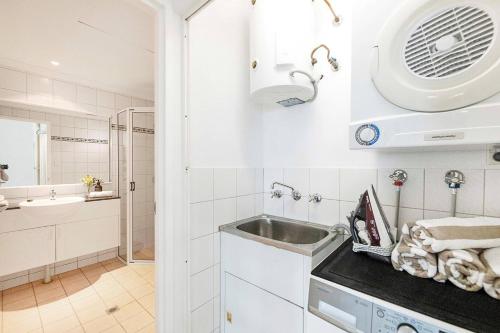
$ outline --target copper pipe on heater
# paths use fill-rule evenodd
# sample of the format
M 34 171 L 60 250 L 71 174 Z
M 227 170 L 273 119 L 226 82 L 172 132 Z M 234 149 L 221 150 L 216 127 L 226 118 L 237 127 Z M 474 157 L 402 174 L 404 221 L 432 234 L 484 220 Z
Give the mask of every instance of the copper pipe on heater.
M 318 62 L 317 58 L 314 57 L 314 54 L 321 48 L 322 48 L 326 49 L 327 53 L 327 57 L 329 60 L 331 52 L 329 48 L 329 47 L 324 44 L 320 44 L 320 45 L 313 49 L 311 53 L 311 62 L 313 66 Z
M 315 58 L 315 54 L 319 49 L 324 48 L 327 52 L 327 60 L 330 64 L 332 68 L 333 71 L 338 71 L 339 68 L 337 60 L 335 58 L 331 57 L 331 52 L 329 47 L 324 44 L 320 44 L 320 45 L 313 49 L 311 53 L 311 64 L 314 66 L 318 61 L 316 57 Z
M 339 24 L 341 23 L 341 19 L 336 13 L 334 9 L 329 0 L 324 0 L 324 1 L 329 8 L 334 18 L 334 22 L 335 24 Z

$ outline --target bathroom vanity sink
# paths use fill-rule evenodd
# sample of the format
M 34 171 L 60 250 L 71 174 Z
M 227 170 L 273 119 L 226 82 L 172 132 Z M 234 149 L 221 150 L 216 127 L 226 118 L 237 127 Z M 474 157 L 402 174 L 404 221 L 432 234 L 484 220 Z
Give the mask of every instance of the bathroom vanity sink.
M 236 229 L 262 237 L 292 244 L 313 244 L 320 241 L 330 234 L 325 230 L 296 223 L 290 223 L 279 221 L 270 217 L 263 216 L 255 220 L 238 225 Z
M 286 250 L 312 257 L 335 239 L 337 235 L 336 231 L 326 226 L 285 218 L 267 215 L 262 215 L 238 221 L 234 223 L 226 225 L 220 227 L 220 231 L 225 232 Z
M 86 200 L 82 197 L 59 197 L 61 198 L 49 199 L 45 199 L 26 201 L 21 202 L 19 205 L 22 211 L 34 217 L 49 217 L 58 218 L 68 216 L 76 212 L 84 202 Z

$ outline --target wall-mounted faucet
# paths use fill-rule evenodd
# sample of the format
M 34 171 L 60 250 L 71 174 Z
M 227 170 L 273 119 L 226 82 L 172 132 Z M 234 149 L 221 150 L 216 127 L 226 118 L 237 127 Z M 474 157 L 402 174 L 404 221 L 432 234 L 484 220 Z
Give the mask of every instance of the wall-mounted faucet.
M 292 198 L 296 201 L 300 200 L 302 196 L 300 192 L 297 191 L 292 187 L 288 185 L 278 182 L 274 182 L 272 185 L 271 189 L 274 190 L 270 193 L 272 193 L 272 198 L 276 197 L 277 198 L 281 198 L 282 194 L 283 194 L 281 190 L 275 190 L 275 186 L 278 185 L 290 189 L 291 191 Z
M 56 200 L 56 193 L 54 189 L 53 188 L 50 192 L 50 200 Z

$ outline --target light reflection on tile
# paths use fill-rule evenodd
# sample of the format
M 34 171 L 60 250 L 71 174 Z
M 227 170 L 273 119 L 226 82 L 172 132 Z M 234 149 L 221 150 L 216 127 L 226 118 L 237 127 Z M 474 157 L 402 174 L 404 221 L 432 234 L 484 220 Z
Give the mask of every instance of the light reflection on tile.
M 7 333 L 39 332 L 50 333 L 106 332 L 110 333 L 119 332 L 154 332 L 155 328 L 154 289 L 154 265 L 135 265 L 125 266 L 117 258 L 113 259 L 56 275 L 51 283 L 47 284 L 37 281 L 12 288 L 0 292 L 0 333 Z

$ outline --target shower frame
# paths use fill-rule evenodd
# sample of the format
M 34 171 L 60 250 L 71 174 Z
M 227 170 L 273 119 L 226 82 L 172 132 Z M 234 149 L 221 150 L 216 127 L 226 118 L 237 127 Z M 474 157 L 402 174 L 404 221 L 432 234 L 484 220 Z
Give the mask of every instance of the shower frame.
M 118 192 L 121 196 L 120 159 L 120 114 L 127 113 L 127 119 L 126 130 L 127 134 L 126 138 L 127 142 L 126 156 L 127 170 L 127 180 L 124 184 L 127 186 L 126 205 L 126 212 L 127 216 L 126 227 L 126 258 L 123 258 L 120 254 L 120 247 L 118 250 L 118 258 L 128 264 L 138 264 L 155 263 L 156 253 L 152 259 L 134 259 L 133 242 L 134 225 L 133 204 L 133 192 L 135 192 L 135 185 L 133 167 L 133 156 L 134 152 L 133 145 L 133 124 L 133 115 L 137 113 L 150 113 L 154 114 L 154 107 L 132 107 L 121 110 L 117 114 L 117 121 L 116 136 L 117 140 L 116 144 L 117 160 L 117 184 Z M 156 214 L 154 214 L 154 225 L 156 225 Z M 120 245 L 122 235 L 120 230 Z M 155 253 L 156 251 L 156 244 L 154 244 Z M 120 217 L 120 229 L 122 222 Z M 122 209 L 120 213 L 121 215 L 123 213 Z

